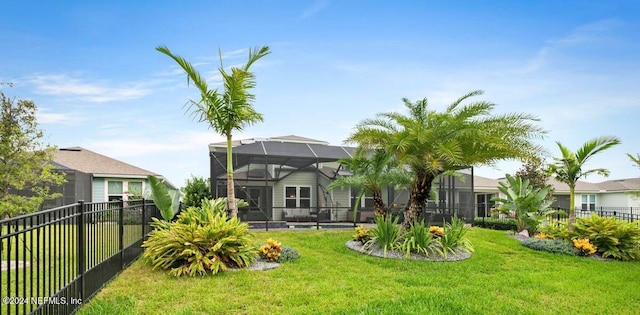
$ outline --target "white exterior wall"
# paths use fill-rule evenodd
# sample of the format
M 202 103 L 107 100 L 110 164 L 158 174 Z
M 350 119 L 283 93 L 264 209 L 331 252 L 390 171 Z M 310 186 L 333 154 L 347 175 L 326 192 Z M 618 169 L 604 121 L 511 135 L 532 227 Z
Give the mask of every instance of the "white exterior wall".
M 628 207 L 632 206 L 632 201 L 630 197 L 633 197 L 627 194 L 621 193 L 602 193 L 596 197 L 597 201 L 597 207 Z M 598 203 L 598 196 L 600 201 Z

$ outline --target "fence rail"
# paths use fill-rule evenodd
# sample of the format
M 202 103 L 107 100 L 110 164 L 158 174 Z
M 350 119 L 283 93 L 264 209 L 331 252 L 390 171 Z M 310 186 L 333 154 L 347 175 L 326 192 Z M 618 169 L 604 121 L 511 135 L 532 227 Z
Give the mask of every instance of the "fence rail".
M 0 309 L 0 314 L 70 314 L 95 294 L 110 280 L 138 257 L 142 252 L 142 243 L 145 237 L 151 230 L 149 223 L 152 217 L 161 217 L 153 202 L 143 200 L 95 203 L 86 203 L 82 202 L 7 219 L 0 221 L 0 260 L 2 264 L 0 275 L 0 295 L 3 299 Z
M 576 218 L 589 217 L 593 214 L 595 214 L 601 217 L 614 217 L 621 220 L 631 222 L 640 221 L 640 208 L 632 207 L 599 207 L 591 210 L 583 209 L 575 209 Z M 568 223 L 568 209 L 557 209 L 560 210 L 565 211 L 565 214 L 555 214 L 547 217 L 548 221 Z M 485 219 L 491 219 L 492 221 L 507 222 L 515 218 L 502 214 L 496 216 L 492 216 L 476 217 L 476 220 L 482 220 L 483 223 Z

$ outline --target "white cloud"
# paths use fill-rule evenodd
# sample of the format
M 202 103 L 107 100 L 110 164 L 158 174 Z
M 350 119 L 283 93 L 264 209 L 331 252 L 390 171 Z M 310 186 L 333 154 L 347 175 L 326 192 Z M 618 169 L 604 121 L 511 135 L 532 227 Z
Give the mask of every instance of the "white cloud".
M 87 102 L 101 103 L 113 101 L 118 101 L 138 99 L 150 94 L 151 90 L 136 82 L 129 82 L 125 83 L 120 86 L 112 86 L 107 83 L 98 81 L 92 82 L 86 79 L 81 79 L 65 74 L 49 74 L 47 75 L 38 75 L 34 76 L 29 79 L 30 83 L 34 84 L 36 93 L 40 94 L 74 98 Z
M 298 20 L 303 20 L 311 17 L 317 14 L 329 6 L 329 1 L 327 0 L 315 0 L 312 5 L 306 8 L 301 14 L 298 18 Z
M 39 109 L 36 115 L 37 119 L 40 124 L 55 124 L 74 125 L 80 123 L 86 119 L 74 113 L 53 113 L 46 109 Z
M 606 19 L 578 26 L 562 37 L 548 40 L 543 47 L 541 47 L 531 59 L 525 62 L 524 66 L 519 67 L 514 71 L 519 74 L 527 74 L 536 72 L 549 64 L 556 53 L 562 50 L 570 47 L 592 43 L 596 43 L 605 40 L 609 34 L 622 23 L 615 19 Z

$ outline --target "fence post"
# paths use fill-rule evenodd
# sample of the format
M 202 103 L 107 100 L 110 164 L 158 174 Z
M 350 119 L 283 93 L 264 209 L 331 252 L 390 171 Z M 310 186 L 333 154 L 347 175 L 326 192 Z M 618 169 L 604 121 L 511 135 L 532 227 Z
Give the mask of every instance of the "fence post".
M 122 269 L 123 271 L 125 262 L 124 261 L 124 249 L 123 242 L 124 226 L 123 228 L 124 222 L 123 218 L 124 214 L 124 200 L 120 200 L 119 205 L 119 218 L 118 222 L 119 228 L 119 249 L 121 262 L 120 267 L 121 271 Z
M 146 231 L 145 227 L 146 223 L 146 214 L 145 216 L 146 210 L 146 201 L 143 197 L 142 200 L 142 212 L 141 210 L 142 216 L 141 220 L 142 232 L 142 240 L 144 241 L 145 239 Z
M 85 299 L 84 288 L 84 274 L 86 270 L 86 256 L 85 233 L 85 227 L 84 220 L 85 206 L 83 200 L 79 200 L 76 213 L 80 213 L 79 214 L 76 221 L 77 226 L 76 230 L 77 250 L 77 272 L 79 279 L 79 289 L 80 297 L 79 297 L 81 301 Z

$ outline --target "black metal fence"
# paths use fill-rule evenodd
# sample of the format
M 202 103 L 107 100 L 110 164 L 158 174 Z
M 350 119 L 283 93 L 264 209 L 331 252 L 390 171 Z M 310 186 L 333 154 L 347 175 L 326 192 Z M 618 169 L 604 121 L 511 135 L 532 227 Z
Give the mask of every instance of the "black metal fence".
M 576 218 L 589 217 L 593 214 L 595 214 L 601 217 L 614 217 L 618 219 L 630 222 L 640 221 L 640 208 L 632 207 L 600 207 L 589 210 L 587 209 L 575 209 Z M 507 222 L 511 221 L 515 218 L 504 214 L 494 215 L 495 216 L 478 217 L 475 219 L 484 222 L 485 219 L 489 219 L 493 222 Z M 548 216 L 547 220 L 551 222 L 561 222 L 568 223 L 568 209 L 556 209 L 566 212 L 563 214 L 556 214 Z
M 135 201 L 119 201 L 99 203 L 87 203 L 81 202 L 0 221 L 0 260 L 2 264 L 0 275 L 0 296 L 2 300 L 0 307 L 0 314 L 70 314 L 95 294 L 110 280 L 138 257 L 143 251 L 141 245 L 146 236 L 151 230 L 149 223 L 152 217 L 160 218 L 159 212 L 152 201 L 139 200 Z

